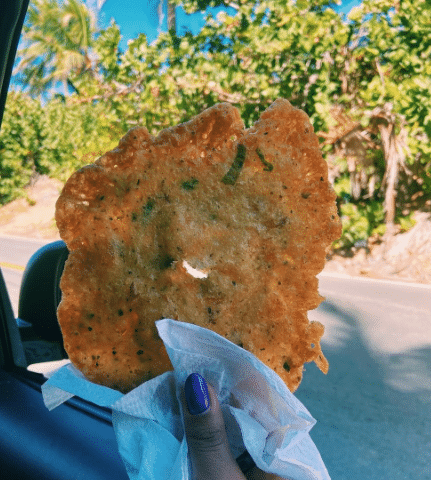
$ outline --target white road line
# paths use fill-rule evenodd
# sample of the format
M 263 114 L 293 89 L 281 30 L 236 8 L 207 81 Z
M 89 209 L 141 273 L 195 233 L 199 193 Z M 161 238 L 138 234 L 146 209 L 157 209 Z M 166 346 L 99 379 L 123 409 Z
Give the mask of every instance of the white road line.
M 363 309 L 373 304 L 384 308 L 389 306 L 396 306 L 397 309 L 409 312 L 414 312 L 430 316 L 430 308 L 422 308 L 418 306 L 406 305 L 397 302 L 392 299 L 382 299 L 369 296 L 356 295 L 352 293 L 340 293 L 337 291 L 322 289 L 319 293 L 327 300 L 334 302 L 347 301 L 350 306 L 361 305 Z
M 345 274 L 327 272 L 323 272 L 316 276 L 318 277 L 337 278 L 341 279 L 356 280 L 364 282 L 387 283 L 394 285 L 407 286 L 431 290 L 431 285 L 427 284 L 421 284 L 413 282 L 395 280 L 387 279 L 376 279 L 365 277 L 358 277 Z

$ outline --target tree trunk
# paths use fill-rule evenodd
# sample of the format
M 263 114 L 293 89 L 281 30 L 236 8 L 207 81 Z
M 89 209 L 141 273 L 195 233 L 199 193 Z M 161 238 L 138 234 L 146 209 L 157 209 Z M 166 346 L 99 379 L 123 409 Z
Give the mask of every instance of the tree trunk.
M 168 24 L 168 31 L 171 32 L 176 33 L 176 6 L 173 4 L 168 0 L 167 1 L 168 18 L 167 16 Z
M 168 31 L 173 31 L 173 33 L 176 33 L 176 6 L 168 0 L 160 0 L 158 7 L 158 13 L 159 23 L 158 32 L 161 33 L 163 24 L 164 16 L 164 6 L 166 1 L 167 11 L 167 17 Z
M 69 90 L 68 81 L 67 83 L 67 78 L 63 78 L 62 80 L 62 84 L 64 92 L 64 94 L 65 98 L 67 98 Z
M 396 137 L 394 131 L 394 124 L 386 121 L 379 122 L 378 126 L 381 136 L 383 147 L 386 168 L 385 172 L 386 184 L 385 199 L 384 203 L 385 213 L 386 233 L 389 237 L 395 233 L 395 211 L 399 168 L 399 163 L 398 152 L 396 146 Z

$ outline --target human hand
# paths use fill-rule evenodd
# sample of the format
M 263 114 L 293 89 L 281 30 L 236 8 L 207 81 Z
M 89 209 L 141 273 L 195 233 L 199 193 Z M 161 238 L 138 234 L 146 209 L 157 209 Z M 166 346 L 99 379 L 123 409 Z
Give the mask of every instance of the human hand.
M 197 373 L 193 373 L 186 379 L 185 386 L 181 393 L 181 399 L 185 431 L 192 468 L 193 480 L 284 480 L 278 476 L 264 472 L 255 466 L 243 474 L 231 452 L 226 433 L 224 421 L 217 396 L 211 384 L 207 384 L 204 378 Z

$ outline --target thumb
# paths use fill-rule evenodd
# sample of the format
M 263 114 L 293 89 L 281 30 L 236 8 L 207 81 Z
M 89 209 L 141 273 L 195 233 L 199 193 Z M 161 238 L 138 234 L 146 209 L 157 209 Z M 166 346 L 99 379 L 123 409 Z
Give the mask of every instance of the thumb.
M 212 386 L 206 382 L 202 376 L 193 372 L 186 380 L 184 388 L 181 393 L 181 399 L 185 432 L 194 479 L 199 480 L 225 479 L 240 480 L 246 480 L 242 473 L 231 452 L 226 433 L 224 421 L 216 393 Z

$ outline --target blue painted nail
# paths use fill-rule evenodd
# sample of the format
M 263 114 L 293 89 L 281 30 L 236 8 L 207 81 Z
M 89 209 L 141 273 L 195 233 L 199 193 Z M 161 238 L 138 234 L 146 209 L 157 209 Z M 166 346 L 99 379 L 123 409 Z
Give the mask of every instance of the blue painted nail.
M 185 395 L 188 407 L 190 414 L 195 415 L 202 413 L 208 409 L 210 405 L 210 401 L 208 389 L 207 384 L 205 380 L 202 376 L 197 373 L 191 373 L 187 378 L 185 382 Z

